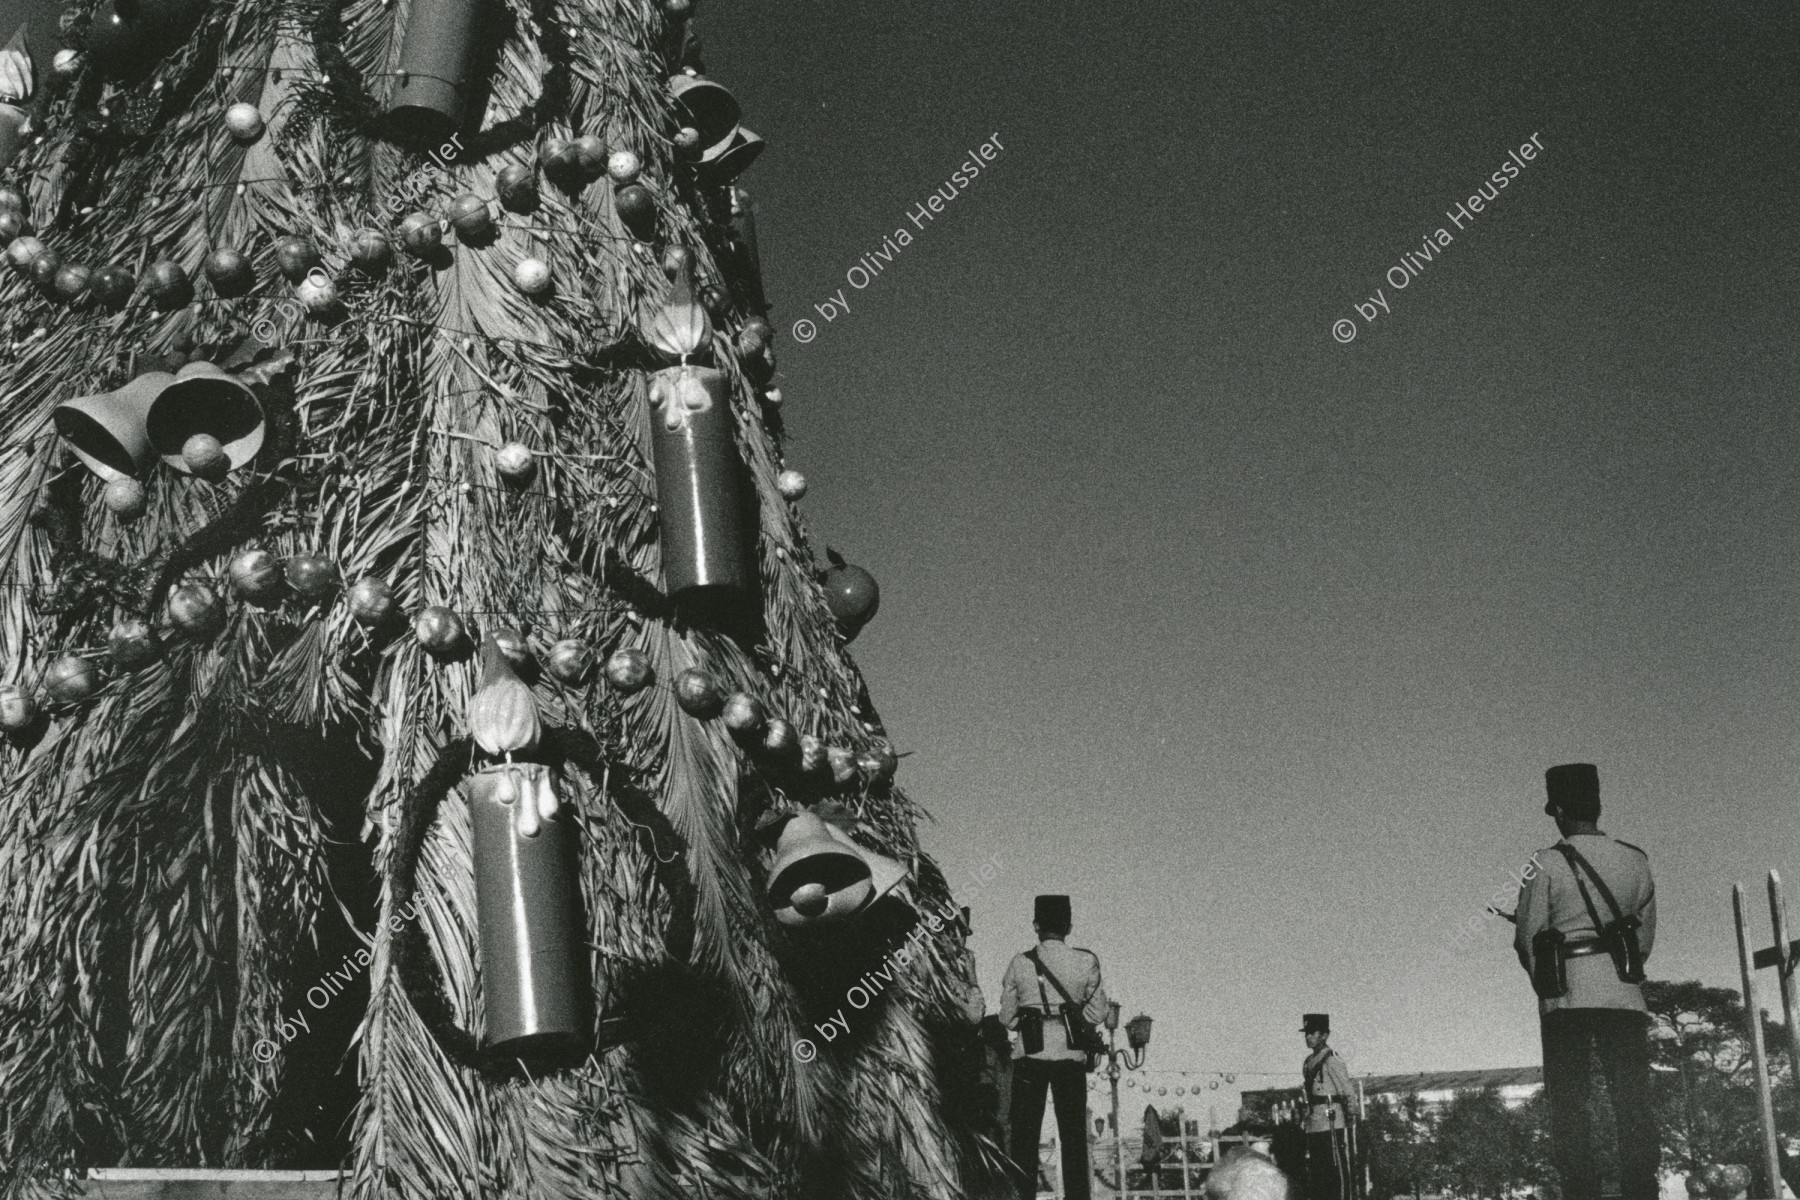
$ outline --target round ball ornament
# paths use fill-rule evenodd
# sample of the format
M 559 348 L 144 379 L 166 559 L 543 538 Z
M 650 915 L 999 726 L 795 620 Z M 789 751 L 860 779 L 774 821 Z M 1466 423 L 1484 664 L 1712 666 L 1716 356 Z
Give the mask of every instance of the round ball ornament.
M 842 787 L 852 781 L 857 776 L 857 761 L 855 753 L 846 748 L 833 746 L 826 749 L 827 761 L 834 783 Z
M 731 732 L 745 738 L 759 737 L 767 727 L 767 717 L 763 706 L 757 698 L 745 692 L 736 692 L 727 700 L 721 713 L 722 721 Z
M 16 188 L 9 185 L 0 185 L 0 210 L 24 211 L 26 203 L 24 195 Z
M 672 243 L 664 251 L 662 265 L 664 275 L 671 280 L 687 277 L 692 268 L 693 257 L 691 251 L 684 246 Z
M 646 188 L 638 184 L 631 184 L 619 190 L 615 195 L 615 204 L 620 217 L 629 230 L 641 238 L 645 238 L 654 230 L 656 215 L 654 199 Z
M 329 596 L 339 584 L 339 572 L 334 562 L 318 554 L 303 553 L 288 558 L 285 567 L 285 576 L 288 583 L 298 595 L 305 599 L 316 601 Z
M 708 285 L 701 289 L 700 298 L 702 305 L 715 322 L 723 323 L 730 313 L 731 303 L 728 294 L 719 287 Z
M 230 472 L 230 457 L 217 437 L 206 433 L 194 433 L 183 444 L 181 457 L 193 475 L 202 479 L 216 481 Z
M 553 138 L 546 142 L 540 152 L 540 163 L 546 175 L 554 179 L 569 180 L 579 176 L 581 169 L 581 154 L 573 142 L 558 138 Z
M 101 304 L 115 308 L 123 305 L 129 299 L 136 287 L 135 275 L 128 269 L 117 265 L 99 267 L 94 273 L 90 283 L 90 292 Z
M 883 782 L 892 778 L 897 772 L 898 760 L 892 751 L 883 747 L 870 750 L 865 750 L 857 756 L 857 767 L 874 782 Z
M 663 6 L 665 11 L 671 18 L 680 19 L 688 17 L 693 11 L 693 0 L 664 0 Z
M 769 387 L 762 394 L 762 398 L 765 403 L 774 407 L 780 407 L 784 400 L 783 392 L 777 387 Z
M 255 278 L 252 263 L 244 253 L 234 248 L 221 248 L 210 252 L 204 264 L 204 271 L 218 295 L 229 298 L 243 295 L 254 286 Z
M 310 314 L 316 317 L 330 314 L 338 308 L 340 299 L 335 282 L 320 271 L 316 271 L 304 277 L 295 287 L 295 295 Z
M 546 662 L 546 669 L 553 678 L 567 686 L 580 686 L 590 677 L 594 666 L 594 653 L 587 644 L 577 639 L 563 639 L 554 644 L 549 651 Z
M 27 273 L 39 287 L 48 290 L 53 285 L 56 275 L 63 268 L 63 260 L 59 252 L 47 247 L 28 265 Z
M 54 660 L 45 671 L 44 688 L 50 699 L 61 704 L 74 704 L 90 698 L 100 687 L 101 681 L 98 669 L 90 659 L 76 655 L 65 655 Z
M 700 132 L 692 126 L 683 126 L 677 132 L 673 140 L 673 147 L 678 157 L 684 161 L 691 161 L 700 157 L 703 149 Z
M 161 657 L 162 647 L 154 632 L 146 622 L 138 619 L 129 619 L 117 623 L 112 629 L 109 639 L 109 651 L 114 664 L 122 670 L 134 672 L 150 665 Z
M 681 708 L 690 715 L 700 719 L 709 719 L 721 713 L 725 698 L 717 681 L 710 673 L 696 668 L 691 668 L 680 673 L 675 682 L 676 699 Z
M 28 227 L 28 222 L 22 211 L 15 209 L 0 208 L 0 239 L 8 242 L 24 235 Z
M 392 243 L 384 233 L 374 230 L 362 230 L 355 235 L 350 244 L 349 251 L 352 263 L 360 270 L 375 277 L 384 274 L 392 265 L 394 254 Z
M 841 634 L 849 641 L 877 614 L 880 599 L 879 588 L 873 576 L 861 567 L 839 562 L 825 573 L 823 582 L 827 605 Z
M 496 192 L 503 205 L 511 211 L 521 213 L 532 211 L 539 203 L 535 169 L 525 165 L 516 164 L 504 168 L 496 178 Z
M 432 605 L 421 610 L 414 621 L 414 634 L 421 646 L 432 656 L 441 660 L 449 660 L 465 657 L 472 648 L 467 629 L 461 617 L 448 607 Z
M 147 496 L 143 484 L 129 476 L 109 481 L 102 492 L 104 506 L 122 522 L 128 523 L 143 517 L 147 507 Z
M 26 731 L 37 719 L 38 709 L 34 700 L 15 684 L 0 685 L 0 732 L 16 734 Z
M 596 177 L 609 169 L 610 160 L 605 141 L 596 135 L 588 134 L 576 138 L 571 144 L 574 150 L 578 168 L 585 177 Z
M 522 443 L 510 442 L 500 447 L 495 458 L 496 470 L 509 484 L 522 485 L 529 482 L 536 473 L 536 458 L 532 450 Z
M 452 203 L 450 210 L 450 223 L 462 241 L 483 241 L 491 239 L 495 234 L 496 228 L 485 199 L 472 193 L 467 193 L 457 197 Z
M 23 235 L 12 240 L 8 245 L 7 254 L 9 263 L 20 273 L 27 273 L 32 262 L 47 249 L 45 244 L 35 236 Z
M 52 279 L 50 289 L 54 297 L 62 303 L 71 304 L 79 300 L 88 290 L 91 285 L 93 273 L 90 268 L 81 264 L 72 263 L 61 266 Z
M 528 257 L 520 260 L 513 268 L 513 278 L 516 286 L 527 295 L 540 296 L 547 294 L 551 289 L 553 283 L 551 269 L 547 263 L 534 257 Z
M 228 569 L 228 576 L 233 587 L 241 597 L 253 601 L 266 601 L 279 593 L 282 585 L 282 567 L 273 554 L 261 549 L 251 549 L 241 553 L 233 559 Z
M 51 67 L 54 75 L 65 81 L 73 79 L 85 69 L 86 61 L 81 53 L 71 48 L 64 48 L 57 51 L 52 60 Z
M 170 622 L 184 635 L 197 639 L 210 637 L 223 627 L 226 615 L 223 603 L 211 588 L 203 584 L 189 583 L 177 587 L 170 593 L 167 604 Z
M 762 736 L 762 748 L 766 754 L 777 760 L 788 760 L 799 752 L 800 738 L 797 730 L 790 722 L 783 718 L 770 718 Z
M 641 172 L 641 161 L 637 154 L 629 150 L 620 150 L 615 152 L 607 159 L 606 166 L 607 174 L 616 185 L 627 185 L 635 182 Z
M 802 734 L 799 739 L 800 757 L 800 770 L 804 773 L 811 774 L 823 772 L 829 765 L 826 745 L 822 740 L 812 734 Z
M 438 220 L 423 212 L 413 212 L 401 222 L 400 231 L 403 245 L 407 251 L 417 257 L 427 257 L 442 245 L 442 227 Z
M 746 323 L 739 331 L 735 340 L 736 347 L 740 355 L 746 358 L 762 356 L 770 344 L 764 327 L 753 323 Z
M 263 116 L 255 105 L 245 102 L 240 102 L 231 105 L 224 114 L 224 121 L 227 129 L 234 139 L 243 144 L 252 143 L 261 137 L 266 127 Z
M 799 501 L 807 494 L 808 486 L 805 476 L 799 470 L 787 469 L 779 473 L 776 480 L 776 486 L 780 496 L 789 501 Z
M 186 271 L 177 263 L 164 260 L 152 265 L 146 273 L 143 288 L 157 308 L 169 311 L 183 307 L 193 298 L 192 284 Z
M 362 577 L 350 588 L 347 598 L 348 607 L 354 620 L 366 627 L 377 627 L 390 619 L 396 609 L 396 600 L 392 587 L 383 579 L 372 577 Z
M 316 245 L 310 238 L 300 235 L 286 235 L 277 241 L 274 248 L 278 269 L 289 282 L 296 283 L 303 279 L 314 269 L 322 266 L 322 260 Z
M 653 671 L 649 657 L 644 651 L 634 648 L 621 648 L 610 655 L 605 665 L 605 675 L 610 686 L 620 693 L 629 695 L 642 689 L 652 681 Z

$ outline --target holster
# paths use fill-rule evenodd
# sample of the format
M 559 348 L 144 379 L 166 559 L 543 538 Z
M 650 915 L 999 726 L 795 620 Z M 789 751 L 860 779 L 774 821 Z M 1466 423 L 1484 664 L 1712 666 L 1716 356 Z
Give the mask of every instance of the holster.
M 1622 982 L 1636 984 L 1645 981 L 1644 960 L 1638 940 L 1638 931 L 1641 927 L 1641 920 L 1635 916 L 1626 916 L 1613 923 L 1609 930 L 1615 966 Z
M 1040 1010 L 1031 1008 L 1020 1008 L 1017 1027 L 1020 1034 L 1023 1053 L 1029 1055 L 1040 1053 L 1044 1050 L 1044 1015 Z
M 1565 996 L 1568 992 L 1566 960 L 1563 953 L 1564 933 L 1555 929 L 1544 929 L 1532 937 L 1532 958 L 1533 962 L 1532 983 L 1535 993 L 1542 999 L 1553 999 Z

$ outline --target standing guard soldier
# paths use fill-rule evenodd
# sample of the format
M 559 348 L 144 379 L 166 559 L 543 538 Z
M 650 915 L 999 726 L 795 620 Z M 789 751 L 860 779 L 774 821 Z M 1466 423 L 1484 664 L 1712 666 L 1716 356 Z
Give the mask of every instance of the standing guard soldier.
M 1328 1045 L 1330 1029 L 1328 1014 L 1304 1013 L 1302 1031 L 1309 1051 L 1303 1063 L 1301 1122 L 1305 1137 L 1305 1175 L 1307 1200 L 1356 1200 L 1357 1167 L 1351 1123 L 1354 1097 L 1350 1070 Z
M 1552 767 L 1546 772 L 1547 814 L 1554 818 L 1563 840 L 1538 855 L 1544 868 L 1527 882 L 1517 906 L 1515 948 L 1539 998 L 1546 1095 L 1550 1110 L 1552 1150 L 1566 1200 L 1599 1200 L 1599 1159 L 1590 1122 L 1590 1048 L 1596 1050 L 1614 1109 L 1621 1200 L 1657 1200 L 1659 1149 L 1651 1096 L 1643 963 L 1653 946 L 1657 911 L 1648 855 L 1636 846 L 1604 835 L 1596 826 L 1601 809 L 1597 767 L 1578 762 Z
M 1013 1063 L 1010 1114 L 1011 1158 L 1018 1169 L 1017 1182 L 1021 1200 L 1032 1200 L 1038 1193 L 1039 1139 L 1047 1091 L 1053 1103 L 1063 1164 L 1062 1193 L 1065 1200 L 1090 1200 L 1086 1080 L 1095 1026 L 1105 1019 L 1110 1005 L 1103 987 L 1099 959 L 1090 951 L 1065 945 L 1072 928 L 1072 907 L 1068 895 L 1039 895 L 1033 903 L 1037 948 L 1014 956 L 1004 974 L 999 1009 L 1000 1022 L 1021 1035 Z

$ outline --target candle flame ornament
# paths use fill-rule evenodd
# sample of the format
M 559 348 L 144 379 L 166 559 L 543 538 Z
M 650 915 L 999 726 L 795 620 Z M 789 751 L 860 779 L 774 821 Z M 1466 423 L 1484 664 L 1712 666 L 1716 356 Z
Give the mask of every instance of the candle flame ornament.
M 541 722 L 535 698 L 530 689 L 518 676 L 498 641 L 490 634 L 481 647 L 482 684 L 470 701 L 468 719 L 471 734 L 484 752 L 497 757 L 534 749 L 541 737 Z

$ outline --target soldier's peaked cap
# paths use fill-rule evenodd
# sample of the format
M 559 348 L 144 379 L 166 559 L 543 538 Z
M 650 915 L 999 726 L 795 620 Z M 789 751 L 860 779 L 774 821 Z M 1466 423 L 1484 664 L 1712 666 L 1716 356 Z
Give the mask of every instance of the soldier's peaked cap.
M 1545 774 L 1547 800 L 1544 811 L 1547 815 L 1564 817 L 1575 820 L 1594 820 L 1600 813 L 1600 789 L 1597 767 L 1590 763 L 1570 763 L 1549 767 Z

